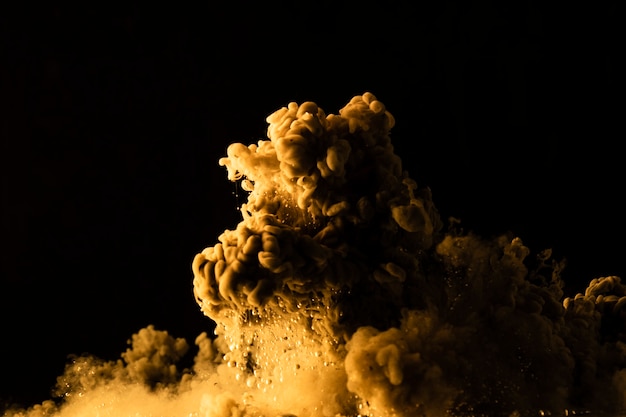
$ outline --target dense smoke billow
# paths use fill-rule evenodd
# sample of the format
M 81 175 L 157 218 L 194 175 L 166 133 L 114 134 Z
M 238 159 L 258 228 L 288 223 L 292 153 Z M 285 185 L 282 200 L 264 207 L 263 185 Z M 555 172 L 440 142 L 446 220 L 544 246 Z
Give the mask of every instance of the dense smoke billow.
M 593 279 L 583 294 L 565 295 L 561 274 L 565 262 L 553 258 L 550 250 L 534 251 L 513 234 L 487 238 L 463 230 L 456 218 L 443 219 L 435 207 L 430 189 L 413 180 L 394 151 L 390 135 L 395 118 L 372 93 L 354 96 L 337 114 L 327 114 L 315 102 L 291 103 L 268 116 L 268 139 L 252 144 L 233 143 L 219 162 L 247 193 L 239 225 L 220 234 L 216 243 L 195 256 L 192 265 L 195 298 L 202 312 L 216 324 L 214 335 L 200 334 L 193 345 L 150 326 L 133 335 L 128 349 L 118 360 L 108 361 L 87 355 L 72 357 L 54 390 L 55 398 L 27 408 L 7 410 L 4 417 L 75 416 L 150 416 L 247 417 L 258 416 L 339 417 L 491 416 L 562 415 L 590 410 L 614 413 L 625 409 L 626 349 L 623 336 L 626 288 L 615 275 Z M 193 364 L 181 365 L 192 354 Z

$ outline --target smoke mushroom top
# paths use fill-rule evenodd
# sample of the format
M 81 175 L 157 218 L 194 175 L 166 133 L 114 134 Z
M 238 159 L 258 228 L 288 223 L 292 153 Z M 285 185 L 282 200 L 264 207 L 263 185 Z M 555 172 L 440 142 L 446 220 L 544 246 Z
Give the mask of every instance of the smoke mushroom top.
M 414 182 L 393 149 L 390 136 L 394 117 L 371 92 L 353 97 L 337 114 L 326 114 L 315 102 L 292 103 L 268 116 L 268 139 L 249 145 L 233 143 L 219 163 L 227 169 L 229 180 L 239 182 L 249 196 L 241 207 L 242 221 L 232 230 L 224 230 L 216 244 L 197 254 L 192 262 L 194 294 L 202 312 L 216 323 L 215 338 L 202 333 L 196 340 L 198 353 L 190 370 L 176 366 L 189 349 L 187 343 L 149 326 L 133 336 L 131 348 L 118 361 L 108 362 L 89 357 L 75 357 L 59 380 L 56 393 L 61 400 L 9 412 L 4 416 L 77 415 L 119 415 L 120 410 L 134 409 L 133 415 L 212 416 L 362 416 L 377 417 L 562 414 L 574 410 L 620 411 L 625 408 L 626 356 L 623 331 L 626 288 L 616 276 L 592 279 L 584 294 L 564 298 L 561 276 L 563 262 L 552 259 L 550 249 L 533 254 L 518 237 L 505 235 L 488 239 L 463 231 L 452 217 L 445 225 L 434 205 L 430 190 Z M 136 404 L 140 394 L 148 396 L 151 409 Z M 87 414 L 97 405 L 97 414 Z

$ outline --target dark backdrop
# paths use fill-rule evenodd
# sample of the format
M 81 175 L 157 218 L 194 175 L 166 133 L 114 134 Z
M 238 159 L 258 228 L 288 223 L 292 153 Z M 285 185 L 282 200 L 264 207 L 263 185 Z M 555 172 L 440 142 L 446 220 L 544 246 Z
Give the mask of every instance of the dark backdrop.
M 329 113 L 335 113 L 354 95 L 372 91 L 398 119 L 392 141 L 408 172 L 422 185 L 430 186 L 441 215 L 460 217 L 466 228 L 488 236 L 511 230 L 535 251 L 550 247 L 570 264 L 565 273 L 570 295 L 583 290 L 592 277 L 624 274 L 623 159 L 623 67 L 618 66 L 617 18 L 613 2 L 564 3 L 519 1 L 503 2 L 483 1 L 424 3 L 390 1 L 367 8 L 363 2 L 320 2 L 271 6 L 230 5 L 96 6 L 47 6 L 33 10 L 7 9 L 2 12 L 1 118 L 2 228 L 0 307 L 1 398 L 28 404 L 46 399 L 69 354 L 87 352 L 112 360 L 118 357 L 132 333 L 151 323 L 191 342 L 197 334 L 212 327 L 193 301 L 190 264 L 193 256 L 239 222 L 237 192 L 217 162 L 230 142 L 250 143 L 265 138 L 265 116 L 292 101 L 314 100 Z

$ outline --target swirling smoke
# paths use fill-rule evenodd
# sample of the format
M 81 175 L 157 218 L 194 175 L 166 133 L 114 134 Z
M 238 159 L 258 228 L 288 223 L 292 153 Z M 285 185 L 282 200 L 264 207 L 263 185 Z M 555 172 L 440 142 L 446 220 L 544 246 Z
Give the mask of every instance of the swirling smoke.
M 584 293 L 565 298 L 561 273 L 565 263 L 552 258 L 550 250 L 533 253 L 518 237 L 505 235 L 490 240 L 462 230 L 455 219 L 441 220 L 428 188 L 418 186 L 403 167 L 389 139 L 395 118 L 371 92 L 353 97 L 337 114 L 326 114 L 315 102 L 292 103 L 268 116 L 268 139 L 249 145 L 234 143 L 219 162 L 249 195 L 241 207 L 242 221 L 232 230 L 224 230 L 217 243 L 196 255 L 192 263 L 194 294 L 202 312 L 216 323 L 215 336 L 198 335 L 193 366 L 181 369 L 179 362 L 191 350 L 187 342 L 150 326 L 133 335 L 130 348 L 115 362 L 87 356 L 74 357 L 58 381 L 54 399 L 25 409 L 6 410 L 5 417 L 63 416 L 147 416 L 250 417 L 255 416 L 344 417 L 485 416 L 571 415 L 589 410 L 615 413 L 626 408 L 626 347 L 624 335 L 626 288 L 616 276 L 593 279 Z

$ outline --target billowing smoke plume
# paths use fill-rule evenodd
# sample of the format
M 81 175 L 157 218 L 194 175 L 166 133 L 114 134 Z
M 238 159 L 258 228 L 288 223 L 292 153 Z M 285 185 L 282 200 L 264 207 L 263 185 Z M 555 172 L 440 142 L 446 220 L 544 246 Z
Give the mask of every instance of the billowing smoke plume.
M 148 326 L 133 336 L 130 348 L 116 361 L 109 362 L 86 356 L 73 358 L 56 386 L 56 398 L 25 410 L 8 410 L 4 416 L 151 416 L 246 417 L 259 416 L 338 417 L 492 416 L 566 414 L 588 410 L 615 412 L 625 408 L 626 354 L 623 331 L 626 300 L 626 288 L 616 276 L 593 279 L 584 293 L 565 298 L 560 274 L 564 265 L 545 250 L 534 253 L 517 237 L 505 235 L 490 240 L 459 229 L 457 220 L 442 221 L 428 188 L 419 186 L 402 166 L 389 137 L 395 119 L 371 92 L 353 97 L 338 115 L 326 113 L 313 102 L 292 103 L 268 116 L 268 139 L 249 145 L 233 143 L 219 163 L 227 169 L 229 180 L 239 182 L 249 196 L 241 208 L 242 220 L 233 230 L 225 230 L 214 244 L 193 258 L 194 294 L 202 312 L 216 323 L 214 338 L 204 333 L 197 337 L 193 367 L 181 368 L 178 364 L 190 349 L 188 343 Z

